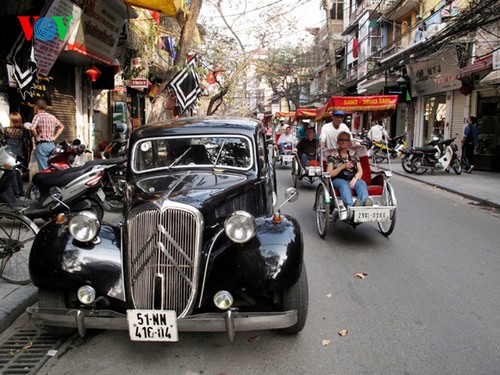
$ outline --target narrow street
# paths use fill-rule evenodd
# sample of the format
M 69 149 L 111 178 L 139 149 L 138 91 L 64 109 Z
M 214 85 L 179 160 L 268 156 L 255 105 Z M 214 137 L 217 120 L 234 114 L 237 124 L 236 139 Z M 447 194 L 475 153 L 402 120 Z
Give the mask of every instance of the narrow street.
M 300 198 L 285 206 L 282 211 L 294 215 L 301 224 L 306 246 L 305 260 L 309 281 L 310 306 L 308 320 L 304 331 L 296 337 L 267 331 L 237 333 L 233 343 L 223 334 L 181 333 L 177 344 L 134 343 L 129 341 L 127 332 L 92 331 L 84 339 L 74 336 L 67 340 L 45 364 L 38 374 L 140 374 L 345 374 L 496 374 L 500 365 L 500 327 L 497 316 L 500 309 L 498 235 L 498 217 L 460 197 L 397 175 L 392 180 L 398 200 L 398 220 L 393 234 L 387 238 L 381 235 L 376 225 L 368 223 L 354 229 L 342 223 L 333 223 L 324 241 L 317 235 L 312 204 L 317 183 L 299 182 Z M 282 202 L 284 189 L 291 184 L 290 167 L 278 167 L 278 182 Z M 16 324 L 27 330 L 31 324 L 24 314 Z M 0 337 L 14 334 L 14 326 Z M 347 336 L 339 335 L 340 330 L 347 330 Z M 364 273 L 364 278 L 355 277 Z

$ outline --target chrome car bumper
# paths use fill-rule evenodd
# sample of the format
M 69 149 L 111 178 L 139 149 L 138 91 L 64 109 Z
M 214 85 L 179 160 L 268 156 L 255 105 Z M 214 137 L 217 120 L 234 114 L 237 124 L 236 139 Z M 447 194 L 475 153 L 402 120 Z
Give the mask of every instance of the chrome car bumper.
M 282 312 L 268 312 L 248 313 L 229 310 L 225 312 L 199 314 L 177 319 L 178 331 L 191 332 L 227 332 L 230 340 L 233 340 L 236 331 L 266 330 L 287 328 L 297 323 L 297 311 L 293 310 Z M 86 328 L 109 330 L 128 330 L 126 315 L 110 310 L 91 310 L 73 309 L 28 307 L 27 312 L 30 318 L 42 324 L 47 325 L 76 328 L 80 336 L 84 336 Z

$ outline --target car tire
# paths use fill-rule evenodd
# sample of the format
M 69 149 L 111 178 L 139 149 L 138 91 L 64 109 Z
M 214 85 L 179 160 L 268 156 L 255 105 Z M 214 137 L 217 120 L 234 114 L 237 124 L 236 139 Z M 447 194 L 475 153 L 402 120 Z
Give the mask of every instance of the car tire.
M 57 290 L 52 290 L 40 288 L 38 292 L 38 306 L 41 308 L 67 308 L 66 303 L 64 292 Z M 76 328 L 54 326 L 50 326 L 46 325 L 48 326 L 44 326 L 44 330 L 48 333 L 55 336 L 59 337 L 68 336 L 76 333 Z
M 296 283 L 282 293 L 282 305 L 283 311 L 296 310 L 297 312 L 297 323 L 293 326 L 282 329 L 281 332 L 289 334 L 298 334 L 304 327 L 307 319 L 308 311 L 308 284 L 305 264 L 302 264 L 300 275 Z

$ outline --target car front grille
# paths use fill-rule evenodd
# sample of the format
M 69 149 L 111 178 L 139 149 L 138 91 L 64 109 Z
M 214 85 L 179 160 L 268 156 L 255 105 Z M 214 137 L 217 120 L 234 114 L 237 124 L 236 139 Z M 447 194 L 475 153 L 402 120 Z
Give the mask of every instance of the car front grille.
M 167 204 L 162 207 L 132 212 L 127 221 L 128 233 L 128 276 L 133 304 L 136 309 L 148 309 L 175 310 L 178 317 L 182 317 L 191 312 L 197 290 L 196 282 L 198 273 L 199 254 L 201 247 L 201 230 L 203 223 L 201 215 L 197 210 L 188 205 L 175 204 Z

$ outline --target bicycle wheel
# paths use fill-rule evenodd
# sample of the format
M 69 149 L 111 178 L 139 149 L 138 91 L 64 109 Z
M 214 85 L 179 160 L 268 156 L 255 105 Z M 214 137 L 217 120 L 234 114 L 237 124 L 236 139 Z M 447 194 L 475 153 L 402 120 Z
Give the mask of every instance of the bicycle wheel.
M 38 231 L 38 227 L 28 218 L 22 215 L 12 212 L 0 211 L 0 255 L 1 259 L 0 266 L 0 277 L 9 282 L 22 285 L 31 283 L 28 267 L 31 246 Z

